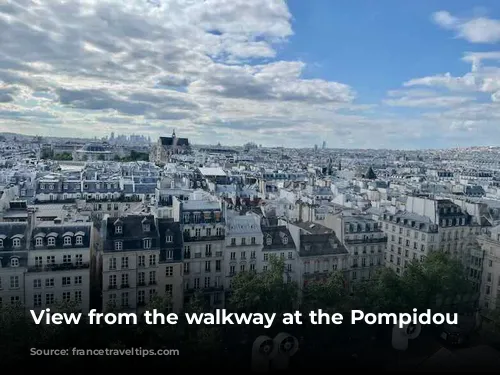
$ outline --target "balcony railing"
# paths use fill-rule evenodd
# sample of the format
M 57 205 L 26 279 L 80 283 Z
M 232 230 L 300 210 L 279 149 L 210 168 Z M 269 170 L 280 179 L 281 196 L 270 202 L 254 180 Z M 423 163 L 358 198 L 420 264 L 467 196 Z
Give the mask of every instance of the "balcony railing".
M 376 243 L 383 243 L 387 242 L 387 237 L 382 237 L 384 238 L 373 238 L 353 239 L 345 239 L 346 244 L 360 244 L 367 243 L 365 244 Z
M 200 236 L 191 236 L 184 234 L 184 242 L 188 242 L 207 241 L 217 241 L 224 240 L 225 236 L 223 235 Z
M 83 269 L 87 269 L 91 266 L 89 262 L 84 262 L 86 263 L 79 263 L 77 264 L 71 263 L 55 264 L 42 266 L 38 266 L 28 267 L 28 272 L 44 272 L 59 271 L 72 270 Z

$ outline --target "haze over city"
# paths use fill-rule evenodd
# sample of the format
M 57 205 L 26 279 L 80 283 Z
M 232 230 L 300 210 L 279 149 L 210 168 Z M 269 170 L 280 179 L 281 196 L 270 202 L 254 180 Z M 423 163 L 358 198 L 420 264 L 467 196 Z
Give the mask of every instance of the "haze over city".
M 196 143 L 242 144 L 250 139 L 265 146 L 311 147 L 324 141 L 331 147 L 388 148 L 428 148 L 499 144 L 496 119 L 500 114 L 498 103 L 499 76 L 500 7 L 497 2 L 442 1 L 416 2 L 385 1 L 383 7 L 361 0 L 357 2 L 238 0 L 182 1 L 109 0 L 53 1 L 8 0 L 0 5 L 0 131 L 46 136 L 102 137 L 112 132 L 126 134 L 139 133 L 154 138 L 171 133 L 172 129 Z

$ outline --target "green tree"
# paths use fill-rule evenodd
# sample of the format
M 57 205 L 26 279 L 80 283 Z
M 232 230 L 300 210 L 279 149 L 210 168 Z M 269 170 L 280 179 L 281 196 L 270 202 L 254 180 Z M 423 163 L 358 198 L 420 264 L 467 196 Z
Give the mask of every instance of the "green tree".
M 353 307 L 354 303 L 354 299 L 349 293 L 349 291 L 346 287 L 343 272 L 339 271 L 330 274 L 326 280 L 320 280 L 311 282 L 303 289 L 302 302 L 301 306 L 305 313 L 314 310 L 322 309 L 322 310 L 331 314 L 338 312 L 344 313 L 350 311 Z
M 297 284 L 293 282 L 289 283 L 284 282 L 285 265 L 284 260 L 272 255 L 270 258 L 270 266 L 268 270 L 259 274 L 252 272 L 239 272 L 233 279 L 229 303 L 230 307 L 236 311 L 240 312 L 257 313 L 276 313 L 278 314 L 291 311 L 297 306 L 298 298 L 298 289 Z

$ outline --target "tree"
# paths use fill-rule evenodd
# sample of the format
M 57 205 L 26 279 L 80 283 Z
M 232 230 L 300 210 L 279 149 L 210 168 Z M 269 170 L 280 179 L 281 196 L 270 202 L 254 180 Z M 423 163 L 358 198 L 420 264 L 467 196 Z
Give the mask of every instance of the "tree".
M 298 298 L 298 288 L 295 282 L 288 283 L 284 282 L 285 263 L 283 259 L 272 256 L 270 259 L 270 269 L 259 274 L 252 272 L 240 272 L 233 278 L 232 287 L 232 293 L 229 302 L 230 307 L 236 311 L 240 312 L 257 313 L 276 313 L 278 314 L 292 311 L 297 306 Z
M 331 314 L 338 312 L 347 312 L 352 309 L 352 305 L 354 304 L 354 300 L 345 285 L 345 280 L 342 272 L 338 271 L 330 274 L 326 280 L 320 280 L 311 282 L 303 289 L 302 304 L 302 308 L 307 314 L 309 311 L 321 309 Z

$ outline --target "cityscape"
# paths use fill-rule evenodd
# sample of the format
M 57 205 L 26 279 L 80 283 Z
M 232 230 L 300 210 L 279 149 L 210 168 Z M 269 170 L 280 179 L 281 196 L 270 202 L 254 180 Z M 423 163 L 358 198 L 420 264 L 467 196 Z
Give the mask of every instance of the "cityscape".
M 268 148 L 251 143 L 236 147 L 196 145 L 173 129 L 170 135 L 151 140 L 138 136 L 111 135 L 100 139 L 73 139 L 3 134 L 1 145 L 0 194 L 1 306 L 20 305 L 28 312 L 58 307 L 60 303 L 70 303 L 79 311 L 122 311 L 142 314 L 162 297 L 166 311 L 180 313 L 196 298 L 207 311 L 226 308 L 234 302 L 234 279 L 238 285 L 246 280 L 242 275 L 263 275 L 275 268 L 274 259 L 281 259 L 280 279 L 283 285 L 297 285 L 298 300 L 305 300 L 310 288 L 329 284 L 333 277 L 340 277 L 346 300 L 357 294 L 357 285 L 370 288 L 370 281 L 377 280 L 382 269 L 403 278 L 407 270 L 438 251 L 460 266 L 460 271 L 471 288 L 469 294 L 453 307 L 461 314 L 460 328 L 449 331 L 446 340 L 452 343 L 466 340 L 480 329 L 494 330 L 500 297 L 500 148 L 482 147 L 462 149 L 405 151 L 329 149 L 325 143 L 302 149 Z
M 500 6 L 496 0 L 427 1 L 227 0 L 5 0 L 0 1 L 0 326 L 0 363 L 5 366 L 72 369 L 80 367 L 130 369 L 140 362 L 141 370 L 198 370 L 271 372 L 364 369 L 376 371 L 500 370 L 500 49 Z M 451 317 L 445 320 L 402 322 L 405 314 Z M 53 315 L 69 313 L 84 317 L 58 325 Z M 151 314 L 176 317 L 159 324 L 148 322 Z M 355 312 L 364 316 L 353 323 L 346 318 Z M 290 315 L 318 318 L 296 322 Z M 136 317 L 124 325 L 117 317 Z

